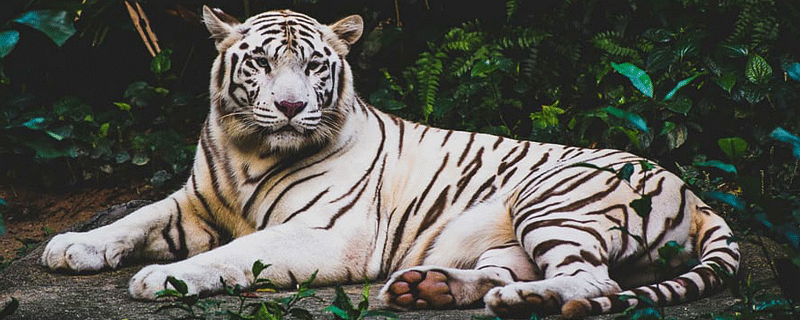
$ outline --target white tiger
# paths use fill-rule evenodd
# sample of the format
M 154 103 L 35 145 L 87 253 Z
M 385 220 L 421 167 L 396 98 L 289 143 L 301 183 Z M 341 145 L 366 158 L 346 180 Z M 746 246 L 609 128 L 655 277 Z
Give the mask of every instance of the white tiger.
M 493 313 L 504 316 L 559 312 L 568 317 L 620 311 L 638 301 L 625 295 L 647 296 L 660 305 L 694 299 L 720 286 L 722 277 L 717 272 L 736 273 L 740 256 L 728 225 L 671 173 L 637 156 L 617 150 L 596 150 L 516 140 L 482 134 L 437 129 L 399 119 L 368 106 L 354 94 L 353 77 L 345 55 L 361 35 L 363 26 L 360 16 L 350 16 L 328 26 L 302 14 L 284 10 L 261 13 L 241 23 L 217 9 L 204 8 L 204 19 L 219 52 L 211 71 L 209 116 L 203 127 L 191 173 L 185 186 L 165 199 L 144 207 L 112 224 L 84 233 L 68 233 L 56 236 L 47 245 L 41 260 L 46 267 L 80 272 L 119 267 L 125 260 L 146 259 L 177 261 L 145 267 L 130 280 L 129 293 L 137 299 L 154 299 L 169 274 L 185 281 L 190 293 L 210 294 L 221 290 L 220 275 L 227 284 L 247 286 L 254 281 L 251 267 L 257 259 L 273 265 L 259 276 L 288 287 L 318 271 L 315 285 L 327 285 L 389 277 L 380 294 L 396 309 L 454 308 L 482 301 Z M 659 257 L 656 250 L 672 240 L 686 248 L 671 264 L 676 266 L 695 256 L 700 263 L 679 276 L 653 284 L 651 262 Z M 629 204 L 644 195 L 652 197 L 652 213 L 641 218 Z M 635 165 L 628 181 L 613 173 L 628 164 Z

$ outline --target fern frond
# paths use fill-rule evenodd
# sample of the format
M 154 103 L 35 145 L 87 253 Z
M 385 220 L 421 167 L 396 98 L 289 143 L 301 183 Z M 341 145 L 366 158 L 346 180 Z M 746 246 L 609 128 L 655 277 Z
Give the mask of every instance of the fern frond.
M 510 22 L 519 10 L 519 0 L 507 0 L 506 3 L 506 14 L 507 22 Z
M 619 43 L 622 37 L 618 32 L 612 31 L 605 31 L 607 32 L 602 32 L 596 35 L 592 38 L 592 42 L 596 48 L 600 49 L 614 56 L 623 57 L 638 58 L 638 53 L 636 50 L 621 46 Z
M 417 88 L 418 96 L 422 105 L 424 118 L 427 120 L 429 116 L 432 112 L 438 91 L 440 82 L 440 78 L 443 68 L 442 59 L 446 58 L 445 54 L 440 52 L 436 53 L 428 52 L 423 52 L 415 63 L 415 73 L 419 87 Z
M 467 52 L 473 51 L 477 47 L 484 43 L 485 34 L 483 32 L 475 31 L 468 31 L 464 27 L 460 28 L 453 28 L 445 34 L 441 49 L 446 52 L 456 51 Z
M 536 45 L 546 38 L 550 37 L 551 34 L 530 28 L 519 27 L 509 30 L 507 30 L 504 36 L 498 40 L 499 45 L 504 49 L 516 47 L 517 48 L 529 48 Z

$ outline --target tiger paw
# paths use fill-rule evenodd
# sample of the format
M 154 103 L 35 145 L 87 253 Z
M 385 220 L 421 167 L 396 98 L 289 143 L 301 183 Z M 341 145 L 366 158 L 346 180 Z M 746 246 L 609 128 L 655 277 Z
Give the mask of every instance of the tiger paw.
M 130 241 L 120 237 L 108 237 L 98 232 L 103 232 L 98 229 L 90 232 L 82 233 L 70 232 L 53 237 L 45 248 L 41 260 L 41 265 L 54 270 L 59 269 L 80 272 L 98 271 L 107 268 L 115 268 L 119 266 L 123 258 L 127 256 L 134 249 L 134 244 Z
M 437 309 L 455 307 L 455 298 L 451 292 L 448 282 L 448 277 L 446 273 L 435 270 L 424 271 L 411 269 L 400 273 L 396 273 L 386 285 L 384 296 L 390 306 L 401 310 L 418 309 Z
M 133 298 L 144 300 L 155 300 L 157 292 L 167 289 L 176 289 L 167 281 L 167 277 L 171 276 L 184 282 L 186 286 L 186 295 L 206 295 L 223 290 L 223 282 L 228 286 L 234 286 L 239 285 L 246 288 L 251 282 L 243 270 L 233 267 L 216 265 L 214 266 L 195 264 L 190 260 L 185 260 L 180 262 L 164 265 L 151 265 L 142 269 L 133 276 L 129 284 L 129 292 Z
M 530 283 L 516 283 L 502 287 L 498 287 L 491 290 L 484 296 L 484 300 L 486 307 L 494 314 L 502 318 L 528 318 L 535 312 L 540 315 L 556 314 L 560 312 L 561 304 L 561 300 L 558 294 L 550 290 L 538 290 L 534 291 L 530 290 Z

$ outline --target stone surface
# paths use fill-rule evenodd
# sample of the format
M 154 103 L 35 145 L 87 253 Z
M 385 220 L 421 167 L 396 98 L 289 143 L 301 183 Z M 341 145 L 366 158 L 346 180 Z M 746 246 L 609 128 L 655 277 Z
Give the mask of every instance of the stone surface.
M 14 297 L 20 301 L 20 307 L 7 319 L 175 319 L 187 313 L 176 310 L 154 312 L 157 308 L 167 302 L 143 302 L 130 299 L 127 290 L 128 279 L 143 265 L 132 265 L 117 270 L 91 274 L 74 275 L 47 271 L 39 265 L 39 258 L 43 250 L 44 243 L 0 272 L 0 305 Z M 690 303 L 664 308 L 667 318 L 676 319 L 693 318 L 713 312 L 719 312 L 736 302 L 727 289 L 710 297 Z M 761 247 L 743 241 L 741 245 L 743 256 L 743 274 L 752 273 L 753 281 L 775 287 L 769 262 Z M 132 201 L 102 211 L 86 223 L 72 227 L 70 231 L 86 231 L 112 222 L 146 204 L 146 201 Z M 490 315 L 479 306 L 474 309 L 408 312 L 398 312 L 399 319 L 468 319 Z M 333 319 L 332 313 L 322 311 L 333 301 L 334 289 L 327 287 L 314 289 L 322 301 L 306 300 L 302 307 L 313 312 L 316 319 Z M 209 298 L 220 301 L 221 306 L 215 310 L 238 310 L 238 299 L 219 295 Z M 343 288 L 357 304 L 364 285 L 348 285 Z M 381 309 L 384 305 L 376 296 L 381 284 L 371 286 L 370 305 Z M 274 294 L 260 294 L 268 299 L 285 295 L 292 292 L 282 292 Z M 770 254 L 780 251 L 778 246 L 768 242 Z M 614 319 L 607 315 L 593 319 Z M 223 319 L 218 314 L 208 319 Z M 547 318 L 558 319 L 558 315 Z

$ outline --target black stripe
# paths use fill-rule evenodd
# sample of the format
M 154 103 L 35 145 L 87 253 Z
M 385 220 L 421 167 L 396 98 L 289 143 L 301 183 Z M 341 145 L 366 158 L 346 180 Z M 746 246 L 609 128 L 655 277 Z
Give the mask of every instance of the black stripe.
M 264 229 L 267 225 L 269 219 L 273 211 L 283 196 L 287 194 L 289 190 L 302 183 L 312 179 L 323 175 L 327 173 L 327 171 L 323 171 L 294 181 L 281 191 L 277 197 L 273 201 L 269 208 L 263 216 L 260 226 L 256 229 L 260 230 Z
M 226 62 L 226 55 L 227 51 L 222 51 L 219 55 L 220 58 L 217 70 L 218 70 L 216 77 L 217 87 L 218 89 L 222 89 L 224 82 L 225 73 L 228 68 L 227 68 L 225 64 Z
M 445 168 L 449 158 L 449 154 L 446 154 L 440 166 L 434 174 L 429 183 L 422 193 L 420 197 L 414 212 L 415 216 L 416 215 L 430 190 L 437 180 L 438 176 Z
M 446 186 L 442 191 L 437 198 L 433 204 L 429 209 L 425 215 L 420 225 L 420 228 L 414 238 L 416 238 L 420 235 L 427 229 L 434 224 L 439 217 L 443 212 L 446 206 L 447 196 L 450 186 Z
M 461 165 L 464 160 L 474 141 L 474 139 L 476 135 L 474 132 L 470 134 L 470 137 L 468 142 L 466 146 L 457 163 L 457 166 L 461 166 Z
M 209 141 L 210 137 L 210 126 L 205 126 L 200 137 L 200 146 L 204 154 L 205 162 L 205 166 L 207 167 L 211 181 L 211 185 L 215 196 L 223 206 L 230 211 L 234 210 L 232 206 L 221 190 L 219 178 L 215 169 L 215 164 L 222 163 L 224 168 L 227 169 L 229 179 L 232 175 L 228 160 L 223 158 L 213 144 Z
M 396 254 L 399 248 L 403 235 L 405 231 L 405 226 L 407 222 L 411 212 L 417 200 L 415 197 L 406 209 L 399 222 L 397 227 L 395 229 L 394 235 L 392 239 L 392 244 L 389 256 L 385 262 L 387 266 L 384 270 L 394 271 L 394 266 L 393 261 Z
M 567 245 L 579 247 L 582 245 L 577 242 L 567 240 L 563 240 L 553 239 L 554 240 L 549 240 L 538 243 L 532 250 L 531 255 L 535 262 L 536 259 L 550 250 L 558 246 Z M 541 269 L 544 271 L 544 268 Z
M 297 215 L 308 210 L 309 209 L 323 196 L 330 190 L 330 187 L 321 192 L 316 196 L 308 203 L 305 206 L 289 215 L 282 223 L 286 223 Z

